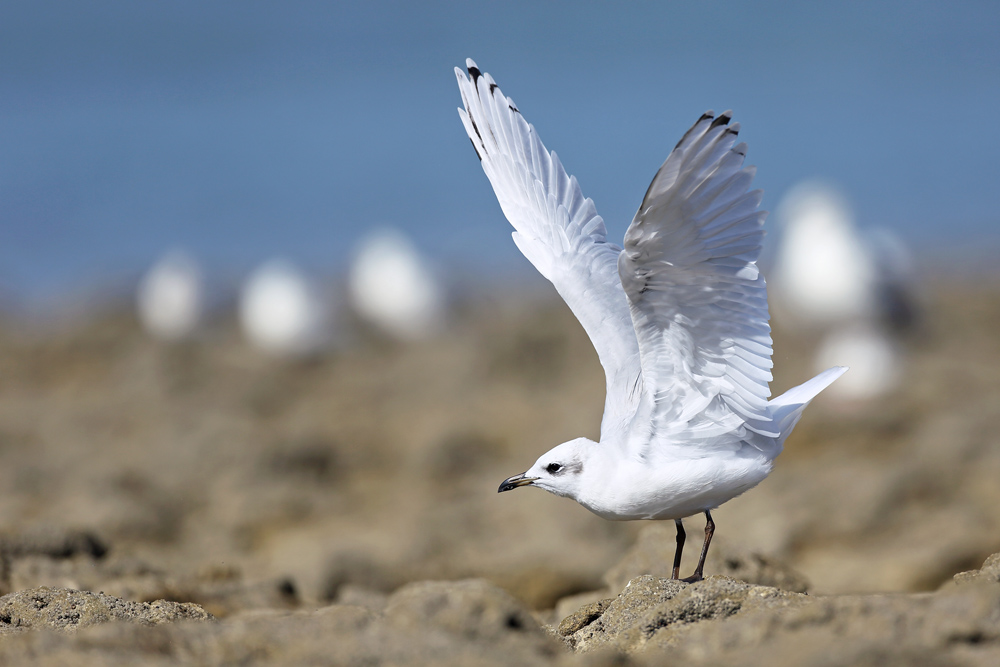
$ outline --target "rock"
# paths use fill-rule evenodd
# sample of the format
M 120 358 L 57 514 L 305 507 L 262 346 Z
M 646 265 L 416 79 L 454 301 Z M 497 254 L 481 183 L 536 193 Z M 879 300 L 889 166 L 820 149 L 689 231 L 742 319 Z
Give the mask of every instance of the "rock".
M 753 608 L 766 599 L 770 605 L 778 604 L 783 605 L 789 600 L 797 600 L 806 596 L 781 591 L 772 587 L 755 586 L 726 577 L 715 576 L 692 585 L 675 580 L 644 575 L 631 581 L 618 597 L 605 606 L 602 613 L 593 608 L 590 620 L 569 636 L 569 642 L 577 651 L 586 651 L 609 646 L 630 652 L 641 648 L 654 637 L 662 643 L 671 631 L 689 624 L 729 617 L 747 606 Z M 584 618 L 569 616 L 567 626 L 578 624 Z
M 0 598 L 0 634 L 45 627 L 63 631 L 71 631 L 80 628 L 115 621 L 122 621 L 147 625 L 154 625 L 182 620 L 213 620 L 212 616 L 198 605 L 191 603 L 180 603 L 161 600 L 150 603 L 135 603 L 101 593 L 57 588 L 40 587 L 6 595 Z
M 643 575 L 629 582 L 621 593 L 608 604 L 600 614 L 593 616 L 591 621 L 569 636 L 570 644 L 578 650 L 589 650 L 613 642 L 619 634 L 631 627 L 646 611 L 660 603 L 670 599 L 682 591 L 688 585 L 679 581 L 647 575 Z
M 603 600 L 612 599 L 617 595 L 617 592 L 613 592 L 608 588 L 576 594 L 562 598 L 557 603 L 553 611 L 554 622 L 557 624 L 563 619 L 583 609 L 584 607 Z
M 596 652 L 603 656 L 625 653 L 643 664 L 741 664 L 769 666 L 808 664 L 941 664 L 993 665 L 1000 656 L 1000 585 L 996 578 L 1000 555 L 989 557 L 981 570 L 956 576 L 957 585 L 946 586 L 934 594 L 908 594 L 813 596 L 753 585 L 718 575 L 692 585 L 646 575 L 633 580 L 614 601 L 585 608 L 567 618 L 560 628 L 577 652 Z
M 599 618 L 614 600 L 614 598 L 608 598 L 583 605 L 578 611 L 563 618 L 556 630 L 558 635 L 564 637 L 571 635 L 590 624 Z
M 959 583 L 966 583 L 989 582 L 1000 583 L 1000 553 L 995 553 L 987 558 L 983 565 L 979 570 L 975 570 L 963 572 L 954 575 L 954 582 Z
M 215 616 L 224 617 L 243 610 L 260 609 L 289 609 L 297 607 L 299 603 L 298 595 L 294 582 L 286 578 L 280 578 L 261 581 L 250 581 L 238 580 L 217 582 L 194 579 L 167 580 L 167 585 L 163 590 L 168 593 L 168 598 L 193 602 L 203 607 Z
M 8 580 L 11 590 L 21 590 L 40 587 L 63 588 L 86 590 L 101 590 L 114 596 L 137 601 L 148 601 L 153 599 L 173 597 L 168 594 L 143 598 L 143 594 L 163 590 L 166 574 L 136 559 L 109 557 L 98 559 L 79 554 L 68 558 L 57 558 L 46 555 L 26 555 L 11 561 Z
M 502 628 L 498 634 L 475 622 L 473 634 L 465 634 L 471 626 L 451 624 L 448 612 L 441 616 L 432 613 L 428 622 L 409 624 L 361 607 L 334 605 L 316 610 L 292 611 L 254 610 L 209 624 L 179 624 L 143 627 L 132 624 L 114 624 L 85 628 L 76 633 L 26 633 L 0 641 L 0 664 L 31 664 L 43 667 L 66 664 L 105 665 L 165 665 L 188 664 L 213 665 L 381 665 L 511 665 L 551 665 L 561 653 L 557 643 L 538 631 L 526 628 L 519 631 Z M 464 598 L 474 616 L 477 603 L 483 604 L 482 621 L 491 617 L 491 611 L 510 603 L 523 610 L 513 599 L 484 582 L 424 582 L 397 601 L 406 606 L 416 598 L 430 597 L 440 602 L 439 594 L 447 589 L 446 599 Z M 444 609 L 459 610 L 449 602 Z
M 0 535 L 0 594 L 24 588 L 11 578 L 16 578 L 15 572 L 20 560 L 41 558 L 46 561 L 61 561 L 66 559 L 81 558 L 86 560 L 103 558 L 109 550 L 104 542 L 91 532 L 53 527 L 44 527 L 13 534 Z
M 349 605 L 363 607 L 375 611 L 383 611 L 388 601 L 388 597 L 385 593 L 350 584 L 345 584 L 338 589 L 337 605 Z
M 791 592 L 806 593 L 811 585 L 805 576 L 781 561 L 748 550 L 730 546 L 723 542 L 718 552 L 709 554 L 705 569 L 710 572 L 760 586 L 772 587 Z
M 709 575 L 723 575 L 754 584 L 773 587 L 795 592 L 805 592 L 809 585 L 805 577 L 781 562 L 756 553 L 730 546 L 717 538 L 712 543 L 704 572 Z M 606 572 L 604 579 L 611 591 L 621 590 L 631 580 L 642 575 L 653 575 L 659 577 L 670 577 L 676 544 L 674 525 L 669 522 L 655 522 L 643 528 L 636 543 L 616 565 Z M 685 564 L 691 562 L 692 552 L 699 553 L 702 535 L 688 529 Z
M 455 582 L 417 582 L 404 586 L 389 598 L 385 611 L 387 621 L 398 628 L 427 630 L 432 629 L 489 642 L 494 642 L 513 637 L 521 638 L 544 637 L 544 632 L 525 607 L 505 591 L 483 580 L 467 580 Z
M 649 609 L 619 634 L 615 642 L 620 649 L 634 652 L 652 642 L 662 646 L 669 646 L 694 624 L 725 619 L 739 613 L 750 614 L 761 608 L 775 608 L 784 609 L 791 605 L 800 604 L 807 599 L 803 594 L 785 592 L 772 587 L 756 586 L 724 576 L 713 576 L 708 579 L 687 586 L 669 599 Z
M 299 605 L 296 588 L 289 578 L 280 578 L 258 581 L 245 581 L 238 570 L 222 572 L 208 571 L 192 575 L 174 576 L 134 559 L 110 557 L 98 560 L 82 556 L 60 559 L 35 555 L 18 558 L 10 566 L 9 582 L 11 590 L 20 590 L 42 587 L 99 590 L 116 597 L 137 602 L 149 602 L 160 599 L 193 602 L 203 607 L 214 616 L 223 617 L 241 610 L 260 608 L 288 609 Z
M 40 667 L 66 665 L 166 665 L 189 664 L 210 665 L 337 664 L 374 664 L 381 649 L 395 648 L 375 631 L 376 616 L 363 608 L 335 606 L 307 612 L 256 610 L 214 623 L 182 623 L 151 626 L 131 623 L 113 623 L 83 628 L 73 633 L 22 633 L 0 641 L 0 664 L 30 664 Z
M 684 664 L 719 664 L 734 663 L 774 667 L 803 664 L 846 665 L 862 664 L 995 665 L 1000 655 L 1000 586 L 992 585 L 957 587 L 933 594 L 856 595 L 811 597 L 807 595 L 783 604 L 758 604 L 752 610 L 746 603 L 740 612 L 723 620 L 689 625 L 684 632 L 653 637 L 647 643 L 645 657 L 652 661 L 665 656 Z
M 721 664 L 779 667 L 804 664 L 833 665 L 995 665 L 1000 657 L 1000 583 L 979 579 L 928 594 L 809 596 L 715 576 L 694 585 L 645 575 L 633 581 L 614 600 L 598 602 L 568 618 L 561 629 L 576 646 L 576 654 L 567 653 L 532 620 L 528 609 L 507 593 L 482 580 L 410 583 L 389 597 L 385 613 L 343 604 L 306 611 L 252 610 L 211 623 L 164 623 L 191 617 L 177 612 L 194 606 L 160 602 L 149 606 L 78 591 L 38 589 L 0 598 L 0 620 L 6 618 L 12 597 L 43 619 L 29 627 L 77 628 L 75 632 L 15 633 L 0 642 L 0 664 L 62 665 L 288 664 L 581 665 L 593 666 L 683 664 L 688 667 Z
M 297 611 L 253 610 L 219 622 L 222 632 L 205 633 L 198 628 L 202 649 L 196 656 L 206 662 L 216 655 L 213 664 L 369 664 L 377 662 L 377 657 L 398 653 L 403 642 L 384 630 L 384 619 L 380 614 L 361 607 L 345 605 L 332 605 L 315 610 Z M 177 628 L 177 634 L 186 635 L 191 632 L 191 628 Z
M 384 614 L 361 607 L 337 604 L 312 611 L 291 611 L 255 610 L 234 615 L 207 628 L 192 626 L 171 628 L 169 647 L 179 661 L 207 664 L 324 664 L 547 665 L 559 654 L 560 648 L 534 621 L 526 607 L 504 591 L 482 580 L 422 582 L 407 585 L 389 597 Z M 133 651 L 142 646 L 144 634 L 130 628 L 118 641 L 122 648 Z

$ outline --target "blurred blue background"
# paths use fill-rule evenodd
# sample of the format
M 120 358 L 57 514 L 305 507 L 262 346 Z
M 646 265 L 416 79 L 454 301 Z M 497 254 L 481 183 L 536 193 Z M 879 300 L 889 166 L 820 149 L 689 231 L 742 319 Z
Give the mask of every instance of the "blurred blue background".
M 734 109 L 765 195 L 764 206 L 773 210 L 783 192 L 803 178 L 824 177 L 843 185 L 862 225 L 882 224 L 896 231 L 922 254 L 991 252 L 1000 246 L 996 200 L 1000 147 L 993 117 L 1000 102 L 1000 5 L 994 2 L 692 3 L 396 3 L 128 2 L 25 2 L 0 5 L 0 291 L 24 302 L 43 300 L 91 282 L 138 273 L 169 247 L 186 246 L 209 266 L 236 273 L 276 253 L 332 274 L 343 267 L 356 240 L 375 225 L 399 225 L 441 263 L 499 273 L 522 265 L 506 224 L 454 110 L 460 100 L 451 69 L 470 55 L 501 84 L 597 205 L 614 238 L 620 238 L 656 169 L 685 129 L 706 109 Z

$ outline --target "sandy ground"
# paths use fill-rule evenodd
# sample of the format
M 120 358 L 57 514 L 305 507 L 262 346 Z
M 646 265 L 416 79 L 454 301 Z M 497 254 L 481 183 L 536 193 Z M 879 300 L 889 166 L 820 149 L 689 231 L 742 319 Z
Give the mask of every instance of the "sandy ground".
M 196 602 L 220 618 L 250 609 L 312 609 L 335 602 L 382 604 L 386 596 L 409 582 L 484 577 L 557 624 L 551 611 L 562 598 L 605 588 L 605 575 L 636 544 L 642 524 L 606 522 L 567 500 L 529 489 L 497 495 L 499 481 L 524 469 L 550 446 L 579 435 L 597 438 L 603 400 L 603 373 L 584 333 L 561 302 L 510 295 L 463 308 L 450 331 L 432 340 L 403 346 L 357 326 L 342 347 L 318 359 L 290 362 L 266 358 L 246 345 L 226 318 L 196 341 L 170 346 L 147 339 L 126 310 L 45 330 L 0 320 L 0 528 L 7 545 L 1 593 L 48 585 L 100 591 L 139 603 L 165 598 Z M 808 581 L 810 593 L 916 592 L 935 589 L 959 571 L 975 568 L 1000 548 L 1000 336 L 1000 285 L 939 283 L 927 292 L 923 326 L 909 338 L 904 384 L 890 397 L 847 407 L 821 398 L 810 407 L 767 481 L 716 512 L 719 548 L 751 551 L 786 564 Z M 807 341 L 793 339 L 775 323 L 775 393 L 808 378 Z M 701 519 L 690 519 L 689 536 L 700 533 Z M 693 567 L 693 546 L 683 568 Z

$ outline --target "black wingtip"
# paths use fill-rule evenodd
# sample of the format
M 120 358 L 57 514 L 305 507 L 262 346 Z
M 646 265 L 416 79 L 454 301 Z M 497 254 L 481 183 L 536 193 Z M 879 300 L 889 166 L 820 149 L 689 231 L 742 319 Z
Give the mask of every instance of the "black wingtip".
M 476 83 L 482 74 L 478 67 L 474 65 L 470 65 L 467 69 L 468 73 L 473 77 L 473 83 Z
M 728 125 L 732 118 L 732 111 L 726 111 L 718 116 L 712 123 L 709 129 L 713 129 L 720 126 Z
M 715 116 L 713 110 L 708 110 L 700 116 L 698 120 L 694 123 L 674 146 L 674 150 L 681 146 L 691 135 L 698 126 L 703 122 L 707 120 L 712 120 Z

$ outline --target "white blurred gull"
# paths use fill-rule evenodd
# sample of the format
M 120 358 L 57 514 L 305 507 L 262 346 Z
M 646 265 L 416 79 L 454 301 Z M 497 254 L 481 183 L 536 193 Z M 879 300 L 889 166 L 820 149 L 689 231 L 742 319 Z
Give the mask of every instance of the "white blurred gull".
M 821 182 L 805 182 L 791 189 L 781 201 L 777 213 L 782 225 L 782 235 L 772 275 L 772 289 L 783 316 L 788 309 L 788 318 L 807 326 L 822 326 L 848 319 L 861 319 L 874 315 L 876 308 L 874 285 L 877 277 L 872 256 L 855 231 L 851 213 L 845 198 L 835 189 Z
M 268 353 L 283 356 L 302 356 L 318 352 L 331 341 L 332 310 L 316 285 L 291 262 L 283 259 L 272 259 L 258 267 L 247 280 L 242 290 L 239 307 L 239 317 L 245 335 L 254 345 Z
M 904 356 L 897 335 L 912 326 L 915 318 L 914 273 L 908 251 L 896 237 L 885 229 L 876 229 L 866 234 L 859 233 L 846 198 L 834 185 L 820 181 L 806 181 L 795 186 L 784 196 L 778 208 L 781 235 L 771 277 L 777 315 L 782 322 L 799 331 L 824 332 L 814 354 L 814 366 L 821 369 L 832 362 L 851 366 L 852 375 L 831 389 L 831 396 L 840 400 L 856 402 L 878 397 L 892 390 L 901 379 Z
M 820 181 L 806 181 L 795 186 L 784 196 L 777 210 L 781 234 L 772 273 L 772 291 L 781 317 L 802 328 L 823 328 L 848 322 L 875 322 L 892 327 L 906 327 L 913 318 L 913 272 L 908 252 L 902 242 L 887 230 L 877 229 L 866 235 L 859 233 L 846 197 L 833 185 Z
M 136 298 L 139 319 L 145 330 L 153 337 L 168 341 L 177 341 L 192 337 L 201 323 L 205 307 L 205 290 L 203 274 L 197 261 L 189 254 L 179 249 L 169 252 L 156 262 L 143 278 L 138 286 Z
M 852 370 L 843 380 L 830 388 L 830 395 L 835 399 L 852 403 L 865 401 L 883 396 L 895 388 L 902 378 L 903 366 L 903 355 L 899 345 L 887 332 L 869 323 L 854 323 L 836 329 L 823 336 L 814 354 L 814 367 L 823 367 L 833 364 L 848 364 Z
M 387 228 L 373 232 L 360 243 L 350 270 L 349 287 L 352 303 L 359 314 L 392 336 L 406 340 L 420 339 L 434 333 L 442 328 L 446 314 L 446 304 L 443 290 L 432 270 L 411 241 L 399 230 Z
M 553 153 L 549 153 L 516 106 L 472 60 L 467 60 L 467 73 L 455 68 L 464 106 L 458 112 L 513 231 L 514 242 L 541 274 L 551 281 L 589 334 L 606 374 L 607 391 L 600 442 L 578 437 L 543 454 L 527 471 L 502 482 L 499 492 L 530 485 L 573 499 L 600 516 L 613 520 L 674 519 L 679 533 L 672 575 L 677 578 L 685 535 L 681 519 L 703 512 L 707 518 L 704 546 L 692 580 L 700 579 L 714 527 L 710 511 L 763 481 L 808 402 L 847 369 L 835 367 L 769 401 L 771 350 L 765 283 L 757 267 L 765 213 L 758 210 L 761 191 L 747 191 L 756 170 L 743 166 L 746 144 L 736 143 L 739 124 L 730 125 L 730 114 L 705 113 L 681 139 L 654 178 L 624 238 L 624 249 L 608 241 L 603 220 Z

